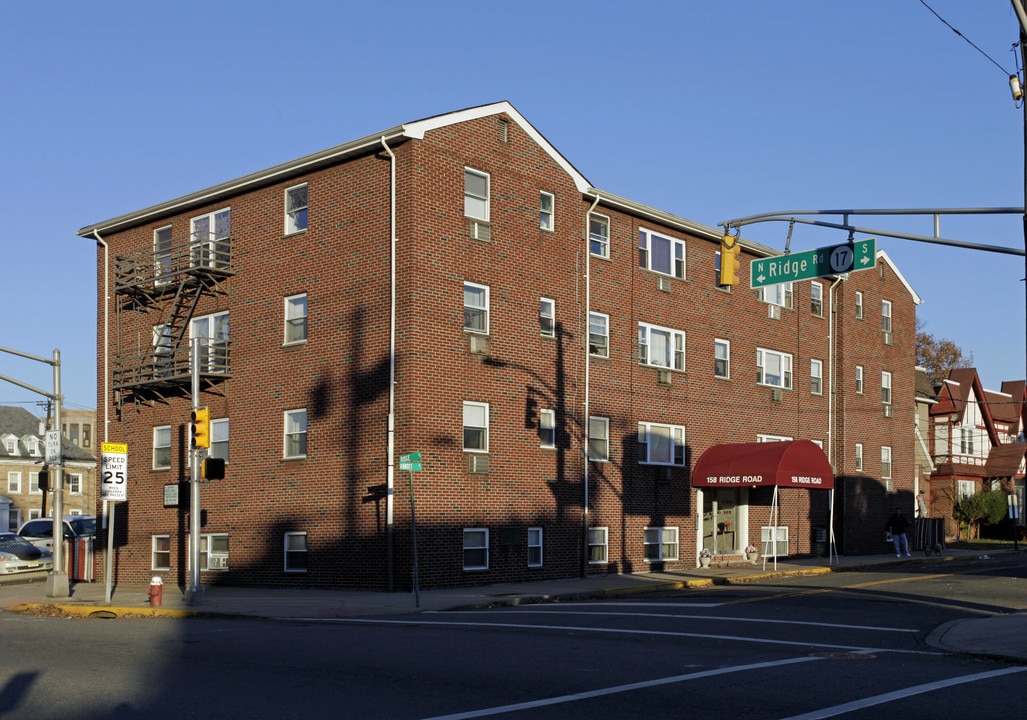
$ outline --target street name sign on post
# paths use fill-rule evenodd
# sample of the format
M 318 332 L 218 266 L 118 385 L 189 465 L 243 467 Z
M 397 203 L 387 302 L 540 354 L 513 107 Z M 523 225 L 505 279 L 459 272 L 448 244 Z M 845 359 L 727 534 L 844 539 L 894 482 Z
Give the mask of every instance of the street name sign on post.
M 422 456 L 420 452 L 414 452 L 412 453 L 400 455 L 399 460 L 399 469 L 402 471 L 419 471 L 423 469 L 420 461 Z
M 871 238 L 812 250 L 753 260 L 751 264 L 750 285 L 752 289 L 783 283 L 841 274 L 859 270 L 870 269 L 876 265 L 876 240 Z
M 60 431 L 54 430 L 47 430 L 45 436 L 45 464 L 50 465 L 60 464 L 61 459 L 61 436 Z
M 101 499 L 107 501 L 127 501 L 127 444 L 121 443 L 106 443 L 101 443 Z

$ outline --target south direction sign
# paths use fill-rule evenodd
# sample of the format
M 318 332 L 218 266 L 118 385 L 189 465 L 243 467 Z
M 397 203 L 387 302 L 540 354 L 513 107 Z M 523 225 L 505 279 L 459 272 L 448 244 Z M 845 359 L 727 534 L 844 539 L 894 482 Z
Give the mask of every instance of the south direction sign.
M 812 250 L 753 260 L 751 265 L 750 280 L 750 287 L 754 289 L 777 284 L 833 275 L 873 268 L 876 264 L 876 240 L 871 238 Z

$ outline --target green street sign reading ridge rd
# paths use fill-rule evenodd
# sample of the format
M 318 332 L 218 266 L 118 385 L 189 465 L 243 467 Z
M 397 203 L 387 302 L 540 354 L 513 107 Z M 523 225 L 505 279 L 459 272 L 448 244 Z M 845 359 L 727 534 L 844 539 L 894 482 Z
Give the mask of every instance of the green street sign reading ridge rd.
M 876 265 L 876 240 L 872 238 L 863 240 L 778 256 L 753 260 L 750 269 L 750 285 L 752 289 L 778 284 L 846 273 L 858 270 L 870 269 Z

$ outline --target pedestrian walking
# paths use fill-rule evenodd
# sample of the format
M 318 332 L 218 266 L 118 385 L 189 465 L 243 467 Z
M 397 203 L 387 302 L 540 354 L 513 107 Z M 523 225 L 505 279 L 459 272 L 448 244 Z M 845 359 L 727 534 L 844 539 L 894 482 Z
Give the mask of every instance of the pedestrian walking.
M 886 524 L 886 530 L 890 532 L 894 548 L 896 553 L 896 557 L 902 557 L 902 551 L 907 557 L 911 557 L 906 531 L 909 524 L 902 512 L 901 508 L 897 508 Z

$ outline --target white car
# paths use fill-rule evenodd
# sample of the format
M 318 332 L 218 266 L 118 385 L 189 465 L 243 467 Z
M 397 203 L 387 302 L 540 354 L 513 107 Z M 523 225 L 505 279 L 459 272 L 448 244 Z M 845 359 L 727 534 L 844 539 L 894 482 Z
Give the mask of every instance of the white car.
M 48 572 L 53 569 L 53 557 L 49 550 L 33 545 L 15 533 L 3 532 L 0 536 L 0 578 L 15 575 Z
M 38 518 L 24 522 L 17 533 L 33 545 L 53 550 L 53 518 Z M 64 540 L 69 541 L 84 537 L 96 535 L 96 517 L 85 515 L 64 516 Z

